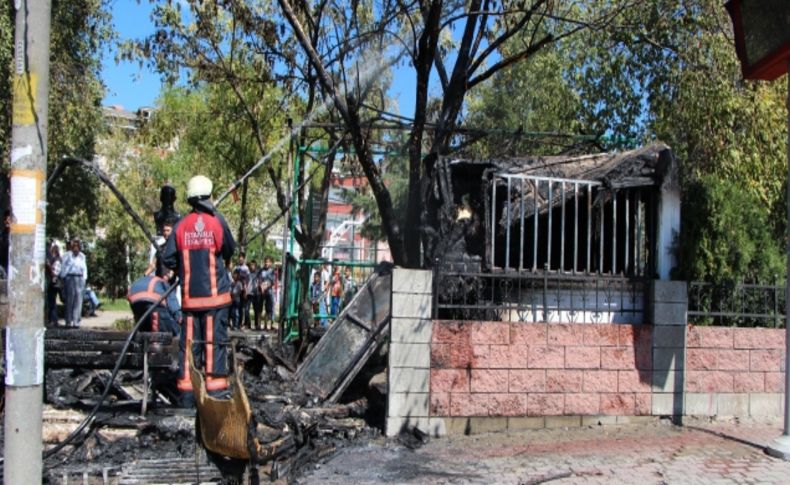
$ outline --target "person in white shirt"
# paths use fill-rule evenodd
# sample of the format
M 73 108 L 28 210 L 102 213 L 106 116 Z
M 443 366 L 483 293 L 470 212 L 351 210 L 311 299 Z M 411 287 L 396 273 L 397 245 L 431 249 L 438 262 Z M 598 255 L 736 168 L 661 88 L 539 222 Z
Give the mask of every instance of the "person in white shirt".
M 65 319 L 66 327 L 80 327 L 83 296 L 88 274 L 86 256 L 80 251 L 80 239 L 75 237 L 71 240 L 70 245 L 71 251 L 67 252 L 62 258 L 60 275 L 64 285 L 65 313 Z

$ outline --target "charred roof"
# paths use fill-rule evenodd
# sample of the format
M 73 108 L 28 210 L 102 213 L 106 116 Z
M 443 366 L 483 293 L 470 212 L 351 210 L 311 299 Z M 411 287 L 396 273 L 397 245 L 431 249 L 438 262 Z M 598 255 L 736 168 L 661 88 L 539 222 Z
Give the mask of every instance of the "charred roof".
M 676 183 L 676 164 L 670 148 L 666 144 L 657 142 L 638 149 L 622 152 L 609 152 L 575 156 L 539 156 L 488 160 L 452 159 L 449 163 L 454 172 L 466 170 L 492 172 L 498 175 L 516 175 L 590 181 L 600 182 L 604 187 L 615 189 L 635 187 L 660 186 Z

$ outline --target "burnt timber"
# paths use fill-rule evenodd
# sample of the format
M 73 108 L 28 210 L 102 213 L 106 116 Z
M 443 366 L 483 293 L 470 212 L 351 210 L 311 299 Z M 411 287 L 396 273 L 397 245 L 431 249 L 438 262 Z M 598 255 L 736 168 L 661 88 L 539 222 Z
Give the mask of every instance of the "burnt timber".
M 655 272 L 657 202 L 660 191 L 677 185 L 677 165 L 669 147 L 662 143 L 655 143 L 635 150 L 575 156 L 556 156 L 482 160 L 442 157 L 436 164 L 423 225 L 426 261 L 429 266 L 439 265 L 462 271 L 552 271 L 563 273 L 627 274 L 649 276 Z

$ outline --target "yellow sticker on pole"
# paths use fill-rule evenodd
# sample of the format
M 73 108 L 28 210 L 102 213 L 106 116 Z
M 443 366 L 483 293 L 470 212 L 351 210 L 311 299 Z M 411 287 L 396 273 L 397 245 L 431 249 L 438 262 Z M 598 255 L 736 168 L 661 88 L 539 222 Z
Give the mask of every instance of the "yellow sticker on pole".
M 13 79 L 13 123 L 16 125 L 31 125 L 35 123 L 35 115 L 36 97 L 38 78 L 36 74 L 27 72 L 19 75 L 15 75 Z
M 10 232 L 18 234 L 34 234 L 37 224 L 41 224 L 43 220 L 43 213 L 38 202 L 41 200 L 44 175 L 42 171 L 11 169 L 11 208 L 13 217 Z

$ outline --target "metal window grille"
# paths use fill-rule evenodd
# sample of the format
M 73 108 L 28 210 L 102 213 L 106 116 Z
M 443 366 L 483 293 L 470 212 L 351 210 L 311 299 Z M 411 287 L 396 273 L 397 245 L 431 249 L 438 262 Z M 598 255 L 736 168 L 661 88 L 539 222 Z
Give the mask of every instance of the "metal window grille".
M 653 190 L 642 188 L 609 189 L 597 181 L 512 174 L 495 174 L 491 186 L 488 252 L 487 257 L 491 269 L 501 269 L 505 271 L 534 272 L 546 269 L 552 272 L 572 274 L 604 274 L 626 276 L 650 276 L 653 256 L 652 243 L 655 221 L 655 195 Z

